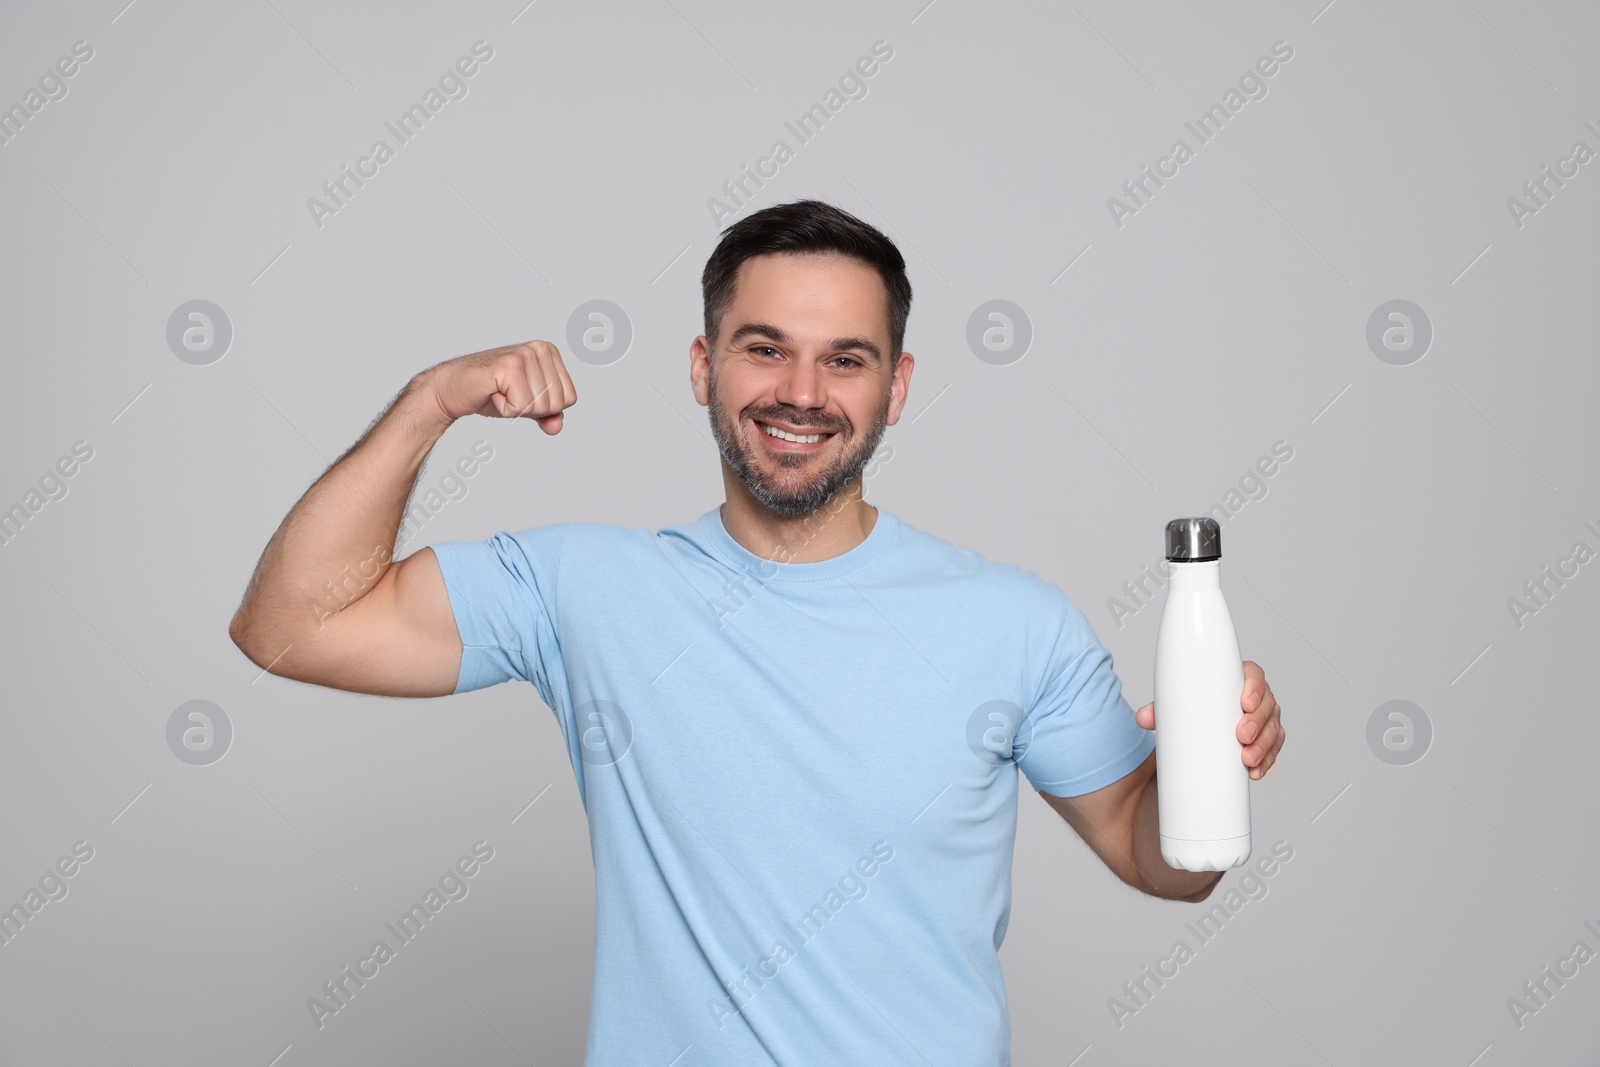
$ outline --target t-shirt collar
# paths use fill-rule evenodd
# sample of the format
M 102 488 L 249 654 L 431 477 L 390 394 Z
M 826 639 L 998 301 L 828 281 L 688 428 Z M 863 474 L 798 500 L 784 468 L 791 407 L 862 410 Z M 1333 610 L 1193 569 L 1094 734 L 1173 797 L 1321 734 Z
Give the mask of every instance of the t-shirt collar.
M 842 554 L 823 560 L 799 563 L 760 557 L 739 544 L 726 529 L 719 504 L 704 514 L 697 524 L 705 543 L 722 559 L 767 581 L 811 581 L 837 578 L 855 571 L 875 559 L 894 538 L 899 524 L 897 518 L 881 507 L 876 507 L 877 517 L 873 527 L 864 540 Z

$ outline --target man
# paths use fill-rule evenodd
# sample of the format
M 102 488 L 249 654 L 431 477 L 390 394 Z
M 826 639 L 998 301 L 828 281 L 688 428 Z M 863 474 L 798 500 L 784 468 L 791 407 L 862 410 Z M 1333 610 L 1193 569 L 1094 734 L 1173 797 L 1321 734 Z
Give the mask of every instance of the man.
M 997 953 L 1007 927 L 1019 768 L 1120 879 L 1148 894 L 1183 901 L 1205 900 L 1221 875 L 1169 869 L 1159 855 L 1152 705 L 1130 712 L 1108 653 L 1067 596 L 1032 573 L 951 545 L 862 500 L 862 472 L 905 404 L 915 357 L 901 349 L 911 296 L 901 255 L 880 231 L 829 205 L 807 200 L 759 211 L 730 227 L 704 269 L 705 331 L 690 347 L 690 378 L 721 452 L 726 501 L 690 523 L 655 532 L 575 521 L 430 546 L 401 561 L 388 560 L 406 501 L 429 449 L 458 417 L 529 417 L 555 435 L 577 394 L 555 346 L 541 340 L 448 360 L 417 375 L 361 439 L 297 503 L 267 546 L 229 632 L 249 658 L 282 676 L 370 694 L 433 696 L 528 680 L 558 717 L 589 822 L 596 877 L 595 968 L 585 1065 L 1009 1064 L 1009 1020 Z M 1271 768 L 1285 736 L 1261 669 L 1248 661 L 1237 736 L 1252 779 Z M 354 568 L 340 608 L 326 591 Z

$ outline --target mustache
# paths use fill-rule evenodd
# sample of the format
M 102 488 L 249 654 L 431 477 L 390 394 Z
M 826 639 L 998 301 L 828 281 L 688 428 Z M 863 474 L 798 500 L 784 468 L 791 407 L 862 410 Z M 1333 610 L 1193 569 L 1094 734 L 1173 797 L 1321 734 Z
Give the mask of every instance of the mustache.
M 832 432 L 843 432 L 843 427 L 836 423 L 830 422 L 817 422 L 807 417 L 789 413 L 773 411 L 754 411 L 747 416 L 753 420 L 758 420 Z

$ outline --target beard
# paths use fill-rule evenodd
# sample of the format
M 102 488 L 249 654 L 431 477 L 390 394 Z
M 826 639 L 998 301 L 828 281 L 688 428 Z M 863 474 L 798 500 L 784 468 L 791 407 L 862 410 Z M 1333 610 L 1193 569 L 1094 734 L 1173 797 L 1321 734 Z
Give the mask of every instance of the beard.
M 817 511 L 853 480 L 859 477 L 872 457 L 886 428 L 890 395 L 888 390 L 868 432 L 857 441 L 847 425 L 828 418 L 822 422 L 817 415 L 777 408 L 750 408 L 744 414 L 750 419 L 762 419 L 825 432 L 833 431 L 840 447 L 833 460 L 820 470 L 820 453 L 768 453 L 766 457 L 758 457 L 720 401 L 714 360 L 709 373 L 710 422 L 721 457 L 757 501 L 775 513 L 791 517 L 803 517 Z M 776 464 L 777 472 L 768 473 L 767 464 Z M 833 438 L 824 447 L 833 448 Z

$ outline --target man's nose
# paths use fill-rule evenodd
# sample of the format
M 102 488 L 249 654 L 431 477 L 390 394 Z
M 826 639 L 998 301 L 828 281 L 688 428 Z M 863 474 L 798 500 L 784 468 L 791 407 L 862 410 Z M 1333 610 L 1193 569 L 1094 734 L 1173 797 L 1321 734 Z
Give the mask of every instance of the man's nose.
M 822 375 L 815 361 L 807 358 L 793 359 L 781 375 L 776 391 L 778 401 L 797 408 L 822 407 L 826 400 Z

